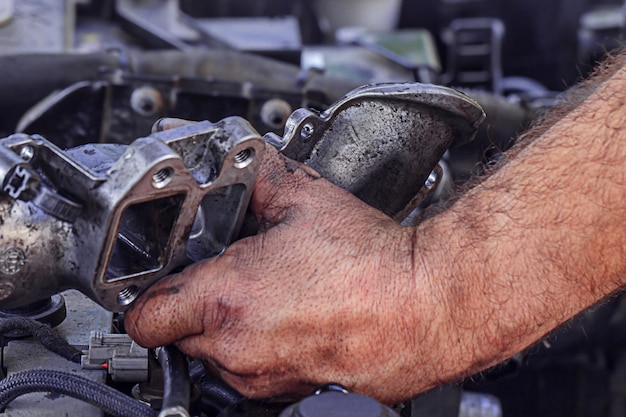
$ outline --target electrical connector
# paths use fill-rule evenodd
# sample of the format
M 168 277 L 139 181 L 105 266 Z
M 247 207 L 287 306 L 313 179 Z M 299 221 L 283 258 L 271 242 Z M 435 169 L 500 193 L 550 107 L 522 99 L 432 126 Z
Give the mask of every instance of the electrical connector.
M 148 380 L 148 349 L 142 347 L 137 344 L 126 334 L 108 334 L 98 331 L 92 331 L 91 333 L 88 350 L 83 352 L 81 359 L 81 365 L 83 369 L 105 369 L 114 381 L 119 382 L 144 382 Z

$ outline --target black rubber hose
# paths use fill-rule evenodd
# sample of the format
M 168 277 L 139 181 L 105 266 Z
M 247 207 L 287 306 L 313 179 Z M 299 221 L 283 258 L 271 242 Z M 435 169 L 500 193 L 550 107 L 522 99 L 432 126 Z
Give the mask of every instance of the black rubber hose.
M 230 406 L 244 399 L 245 398 L 223 383 L 217 382 L 213 384 L 207 384 L 201 387 L 202 401 L 215 408 L 222 410 L 228 406 Z
M 163 375 L 164 389 L 162 410 L 181 408 L 189 411 L 190 399 L 190 381 L 186 357 L 173 345 L 168 345 L 158 349 L 157 356 L 163 370 Z
M 193 360 L 190 365 L 190 375 L 196 385 L 199 389 L 201 394 L 201 403 L 203 408 L 208 408 L 220 411 L 227 407 L 242 401 L 244 397 L 208 371 L 202 362 L 198 360 Z
M 102 409 L 108 414 L 118 417 L 156 417 L 158 412 L 146 405 L 125 395 L 118 391 L 101 383 L 74 374 L 52 370 L 30 370 L 11 375 L 0 382 L 0 410 L 4 410 L 11 401 L 24 394 L 35 392 L 51 392 L 66 395 L 86 402 Z
M 17 330 L 25 331 L 29 333 L 35 338 L 47 349 L 75 363 L 80 363 L 82 352 L 72 346 L 64 339 L 52 329 L 49 325 L 41 323 L 32 319 L 15 317 L 13 318 L 0 319 L 0 337 L 12 331 Z

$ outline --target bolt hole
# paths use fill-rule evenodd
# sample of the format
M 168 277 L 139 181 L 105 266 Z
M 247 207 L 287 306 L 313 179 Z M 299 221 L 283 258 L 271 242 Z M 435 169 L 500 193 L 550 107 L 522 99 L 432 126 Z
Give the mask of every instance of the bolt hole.
M 276 126 L 280 127 L 284 125 L 285 121 L 284 116 L 283 118 L 281 114 L 274 114 L 270 116 L 270 121 L 272 126 Z
M 268 126 L 273 129 L 279 129 L 283 128 L 287 119 L 292 111 L 290 104 L 281 99 L 271 99 L 266 101 L 261 108 L 260 113 L 261 120 Z
M 162 188 L 166 186 L 171 180 L 173 175 L 173 170 L 170 168 L 163 168 L 156 172 L 152 177 L 152 185 L 156 188 Z
M 132 303 L 137 297 L 139 293 L 139 289 L 137 286 L 133 285 L 122 290 L 118 293 L 117 300 L 118 304 L 122 306 L 126 306 Z
M 152 117 L 162 110 L 164 105 L 161 93 L 153 87 L 142 87 L 133 91 L 130 98 L 130 104 L 132 109 L 141 116 L 148 117 Z
M 139 109 L 140 107 L 142 113 L 151 114 L 153 114 L 155 110 L 156 106 L 156 104 L 155 103 L 147 99 L 142 101 L 139 104 Z
M 241 169 L 247 167 L 251 163 L 254 158 L 254 148 L 246 148 L 239 152 L 234 156 L 234 167 Z

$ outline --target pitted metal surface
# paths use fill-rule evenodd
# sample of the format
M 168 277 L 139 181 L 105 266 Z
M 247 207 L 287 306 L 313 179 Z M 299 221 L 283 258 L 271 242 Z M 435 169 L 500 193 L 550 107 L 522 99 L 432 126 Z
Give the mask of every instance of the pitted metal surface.
M 13 196 L 6 192 L 0 195 L 0 218 L 4 226 L 0 235 L 0 307 L 10 308 L 38 300 L 67 288 L 77 288 L 111 311 L 123 310 L 147 287 L 176 268 L 220 253 L 238 234 L 261 160 L 264 145 L 258 134 L 242 118 L 228 118 L 218 123 L 198 122 L 138 139 L 129 145 L 89 144 L 65 152 L 39 136 L 16 135 L 0 141 L 3 154 L 11 156 L 3 161 L 0 179 L 30 192 Z M 37 201 L 43 190 L 46 202 L 73 204 L 73 213 Z M 37 180 L 31 184 L 24 175 L 13 180 L 16 167 L 24 170 Z M 27 147 L 34 154 L 28 163 L 19 157 Z
M 467 142 L 472 139 L 485 116 L 480 106 L 467 96 L 446 87 L 413 83 L 366 86 L 353 91 L 322 113 L 301 109 L 293 113 L 287 121 L 284 138 L 266 134 L 266 139 L 279 148 L 285 155 L 305 163 L 335 184 L 348 190 L 369 204 L 391 215 L 401 212 L 419 191 L 444 152 L 451 146 Z

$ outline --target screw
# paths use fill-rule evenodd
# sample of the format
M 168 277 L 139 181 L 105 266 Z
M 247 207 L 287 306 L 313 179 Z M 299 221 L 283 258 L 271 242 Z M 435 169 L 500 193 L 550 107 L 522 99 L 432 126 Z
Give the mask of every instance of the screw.
M 436 172 L 434 171 L 432 171 L 425 182 L 425 186 L 428 188 L 430 188 L 437 183 L 438 179 L 438 176 Z
M 26 145 L 21 148 L 20 152 L 20 156 L 23 160 L 27 162 L 31 161 L 34 156 L 34 149 L 30 146 Z
M 301 138 L 305 140 L 310 138 L 313 134 L 315 131 L 315 129 L 312 123 L 308 122 L 302 128 L 300 132 L 300 134 Z

